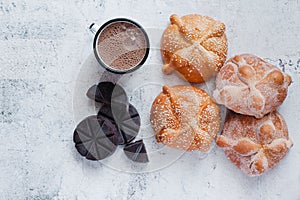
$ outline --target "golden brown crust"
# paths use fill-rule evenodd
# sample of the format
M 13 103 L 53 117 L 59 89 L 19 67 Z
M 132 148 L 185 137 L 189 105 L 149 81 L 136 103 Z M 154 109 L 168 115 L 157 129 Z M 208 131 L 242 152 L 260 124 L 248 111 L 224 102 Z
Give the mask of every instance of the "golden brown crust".
M 288 87 L 291 83 L 291 77 L 287 74 L 282 72 L 276 67 L 270 64 L 258 57 L 250 54 L 243 54 L 232 57 L 228 60 L 218 74 L 216 80 L 216 89 L 213 96 L 218 104 L 223 104 L 228 108 L 238 113 L 253 116 L 260 118 L 269 113 L 276 110 L 283 102 L 287 95 Z
M 283 118 L 279 113 L 275 111 L 259 119 L 249 116 L 242 115 L 231 112 L 230 113 L 225 122 L 222 134 L 217 137 L 216 141 L 217 145 L 223 149 L 226 155 L 231 161 L 236 166 L 249 176 L 253 176 L 260 175 L 271 169 L 284 158 L 289 149 L 292 147 L 293 143 L 289 137 L 286 124 Z
M 188 151 L 197 150 L 205 152 L 209 150 L 211 144 L 219 130 L 220 123 L 219 110 L 218 106 L 214 104 L 208 94 L 204 90 L 191 86 L 185 86 L 164 86 L 162 92 L 157 96 L 152 105 L 150 116 L 152 127 L 156 134 L 157 143 L 159 142 L 174 148 Z
M 225 27 L 224 23 L 215 20 L 209 17 L 195 14 L 186 15 L 180 18 L 175 14 L 170 17 L 171 23 L 164 32 L 161 41 L 161 52 L 164 63 L 163 70 L 164 73 L 169 74 L 175 71 L 184 79 L 189 82 L 198 83 L 204 82 L 216 75 L 225 62 L 227 54 L 227 39 L 225 33 Z

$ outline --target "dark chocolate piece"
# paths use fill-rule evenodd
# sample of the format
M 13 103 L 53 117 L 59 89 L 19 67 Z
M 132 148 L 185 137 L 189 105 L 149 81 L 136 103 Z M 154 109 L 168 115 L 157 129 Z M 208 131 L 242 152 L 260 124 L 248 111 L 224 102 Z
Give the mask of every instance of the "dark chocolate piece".
M 133 105 L 129 104 L 129 105 L 128 109 L 124 109 L 127 108 L 122 104 L 112 104 L 110 105 L 103 105 L 99 111 L 97 117 L 100 123 L 107 118 L 111 120 L 111 122 L 115 124 L 118 130 L 117 135 L 118 140 L 118 144 L 123 145 L 121 144 L 126 144 L 132 141 L 137 135 L 139 131 L 140 127 L 140 117 L 136 109 Z
M 145 163 L 149 162 L 148 156 L 147 153 L 145 146 L 143 142 L 143 140 L 139 140 L 133 143 L 126 144 L 124 148 L 124 152 L 127 157 L 133 161 L 138 162 Z
M 76 128 L 74 132 L 73 139 L 76 148 L 78 152 L 89 160 L 101 160 L 112 155 L 115 151 L 117 147 L 117 138 L 115 134 L 117 131 L 116 126 L 109 120 L 102 120 L 101 124 L 97 119 L 97 116 L 89 116 L 79 123 Z
M 112 104 L 110 103 L 121 104 L 128 104 L 128 98 L 125 91 L 120 85 L 112 83 L 113 82 L 101 82 L 97 85 L 95 85 L 90 88 L 89 89 L 86 94 L 89 98 L 98 102 L 106 104 Z

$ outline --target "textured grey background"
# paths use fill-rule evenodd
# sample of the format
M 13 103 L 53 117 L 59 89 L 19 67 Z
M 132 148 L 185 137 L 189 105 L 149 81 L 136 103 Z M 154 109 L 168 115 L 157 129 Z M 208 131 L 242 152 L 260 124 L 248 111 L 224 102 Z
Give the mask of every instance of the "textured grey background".
M 295 200 L 300 199 L 300 124 L 299 86 L 300 78 L 300 0 L 257 0 L 253 1 L 239 0 L 168 0 L 163 1 L 155 0 L 144 1 L 132 0 L 18 0 L 0 0 L 0 114 L 1 118 L 0 129 L 0 199 L 145 199 L 288 199 Z M 168 17 L 175 12 L 179 15 L 195 13 L 211 16 L 226 23 L 229 46 L 229 56 L 240 53 L 248 52 L 258 55 L 283 69 L 292 75 L 294 81 L 290 88 L 289 96 L 279 110 L 284 115 L 289 127 L 290 134 L 295 143 L 289 154 L 275 169 L 260 177 L 249 178 L 237 170 L 225 157 L 221 150 L 215 149 L 204 159 L 195 159 L 194 154 L 187 153 L 172 165 L 155 172 L 140 174 L 123 173 L 111 169 L 99 163 L 88 162 L 77 154 L 72 142 L 72 132 L 76 125 L 72 101 L 77 78 L 83 63 L 92 52 L 92 37 L 87 28 L 91 22 L 101 23 L 108 19 L 118 16 L 130 17 L 140 22 L 144 27 L 163 28 L 168 24 Z

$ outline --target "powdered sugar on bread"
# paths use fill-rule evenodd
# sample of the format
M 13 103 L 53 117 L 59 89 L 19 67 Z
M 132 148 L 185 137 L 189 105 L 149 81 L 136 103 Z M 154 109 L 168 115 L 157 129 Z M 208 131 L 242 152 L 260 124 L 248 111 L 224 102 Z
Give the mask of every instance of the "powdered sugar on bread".
M 293 144 L 292 140 L 289 138 L 286 124 L 283 118 L 279 113 L 275 111 L 267 115 L 260 119 L 254 117 L 242 115 L 231 112 L 225 122 L 222 135 L 218 136 L 216 142 L 219 147 L 223 149 L 226 155 L 231 161 L 236 166 L 249 176 L 261 175 L 274 167 L 283 159 Z
M 213 96 L 217 103 L 225 105 L 228 108 L 238 113 L 254 116 L 260 118 L 269 113 L 277 109 L 277 107 L 281 105 L 287 95 L 288 86 L 291 84 L 291 77 L 287 74 L 282 72 L 276 67 L 253 55 L 247 54 L 243 54 L 231 58 L 228 60 L 218 74 L 216 80 L 216 89 L 213 94 Z

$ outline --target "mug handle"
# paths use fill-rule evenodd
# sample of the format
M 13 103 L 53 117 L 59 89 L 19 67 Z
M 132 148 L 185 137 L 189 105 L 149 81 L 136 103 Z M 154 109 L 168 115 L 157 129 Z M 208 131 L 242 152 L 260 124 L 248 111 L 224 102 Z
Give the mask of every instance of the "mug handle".
M 97 32 L 100 28 L 100 26 L 94 23 L 93 23 L 89 26 L 89 31 L 90 29 L 91 33 L 96 34 Z

